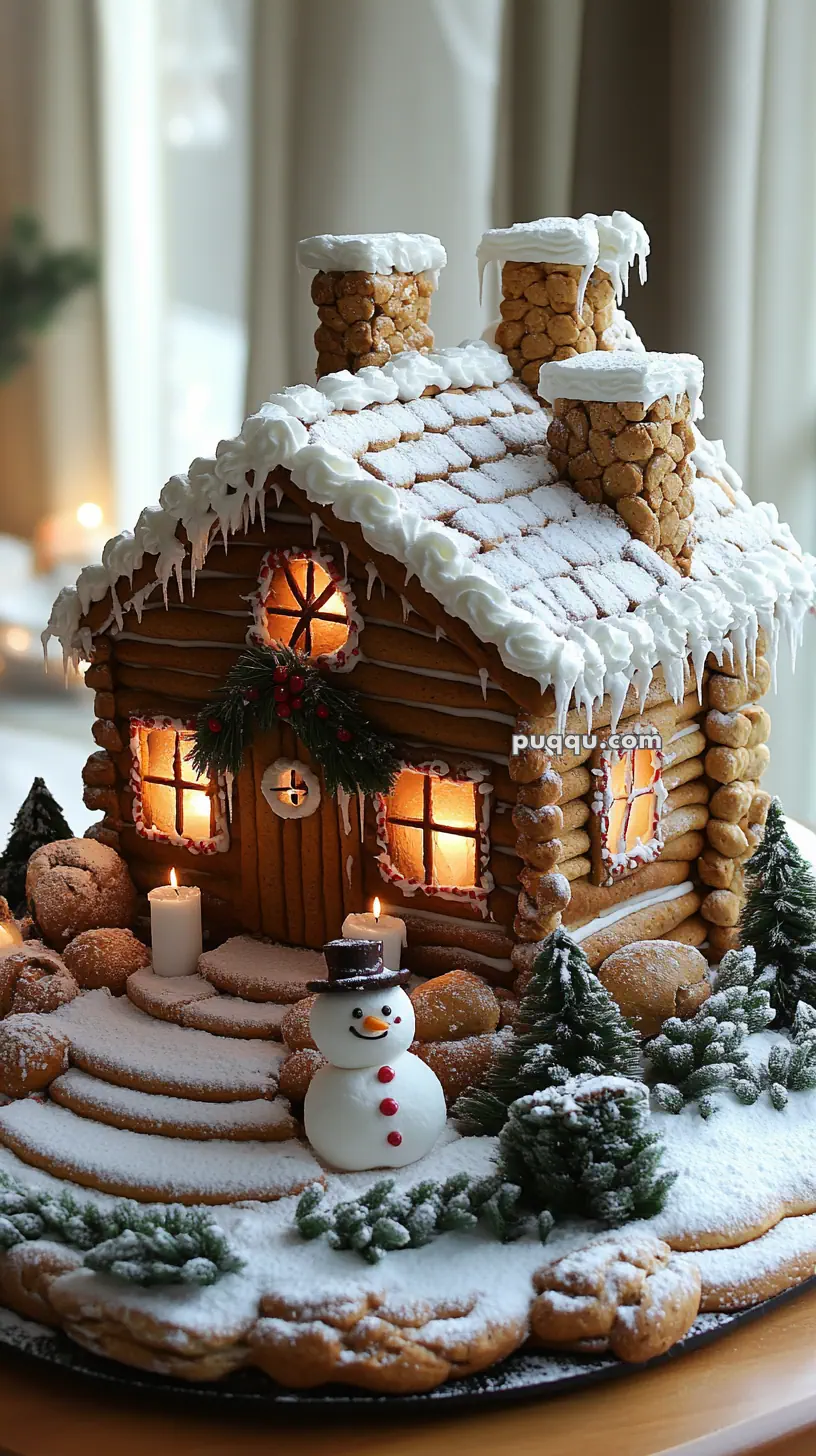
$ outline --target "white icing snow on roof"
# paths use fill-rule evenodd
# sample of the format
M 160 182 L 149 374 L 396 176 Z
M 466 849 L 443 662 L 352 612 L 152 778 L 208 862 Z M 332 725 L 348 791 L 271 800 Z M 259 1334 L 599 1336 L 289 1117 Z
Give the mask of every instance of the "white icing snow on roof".
M 374 273 L 389 273 L 393 270 L 412 273 L 438 270 L 445 266 L 447 259 L 445 248 L 439 239 L 431 235 L 393 232 L 389 233 L 346 235 L 317 235 L 300 240 L 297 246 L 297 259 L 300 266 L 307 269 L 331 271 L 360 271 Z
M 618 305 L 628 290 L 629 270 L 637 257 L 640 283 L 645 285 L 647 278 L 647 260 L 650 250 L 650 242 L 648 234 L 640 221 L 624 211 L 616 210 L 610 215 L 584 214 L 596 224 L 599 241 L 598 267 L 609 273 L 615 287 Z
M 606 352 L 595 350 L 563 360 L 545 362 L 540 368 L 538 394 L 549 403 L 559 398 L 603 402 L 639 402 L 648 406 L 665 395 L 674 403 L 684 393 L 688 393 L 692 418 L 702 417 L 701 400 L 704 367 L 698 357 L 689 354 L 618 350 Z
M 590 709 L 609 693 L 617 710 L 632 683 L 644 696 L 658 663 L 675 698 L 683 694 L 685 664 L 690 654 L 699 677 L 708 652 L 721 655 L 730 636 L 738 658 L 751 663 L 760 625 L 768 634 L 773 655 L 783 628 L 794 651 L 814 598 L 814 559 L 803 555 L 772 505 L 750 505 L 719 447 L 698 434 L 694 553 L 691 578 L 682 580 L 645 545 L 632 539 L 614 510 L 586 503 L 567 482 L 559 482 L 545 450 L 549 413 L 512 375 L 504 355 L 480 341 L 426 355 L 405 351 L 382 368 L 281 392 L 245 421 L 239 437 L 220 442 L 214 459 L 196 459 L 185 476 L 173 476 L 161 492 L 161 509 L 143 512 L 135 529 L 109 541 L 100 566 L 90 567 L 56 601 L 43 640 L 58 636 L 66 657 L 88 656 L 93 635 L 82 619 L 92 604 L 112 595 L 108 623 L 121 626 L 126 609 L 140 610 L 147 597 L 174 574 L 183 591 L 182 563 L 188 554 L 192 574 L 203 564 L 210 541 L 243 530 L 263 509 L 266 475 L 282 466 L 311 503 L 329 507 L 337 520 L 357 524 L 371 549 L 401 562 L 450 615 L 466 623 L 480 641 L 494 645 L 506 667 L 554 691 L 562 718 L 572 700 Z M 155 580 L 134 594 L 124 589 L 146 556 L 155 557 Z M 474 391 L 480 423 L 460 425 L 462 391 Z M 189 548 L 176 537 L 180 526 L 188 533 Z M 441 393 L 420 399 L 429 384 Z

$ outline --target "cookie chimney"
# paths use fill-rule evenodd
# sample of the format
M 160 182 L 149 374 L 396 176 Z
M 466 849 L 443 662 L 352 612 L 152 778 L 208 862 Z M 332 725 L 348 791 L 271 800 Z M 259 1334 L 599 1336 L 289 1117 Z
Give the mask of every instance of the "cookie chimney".
M 437 286 L 438 274 L 447 261 L 445 250 L 438 238 L 423 234 L 390 233 L 361 235 L 319 235 L 301 240 L 296 251 L 300 267 L 315 271 L 310 294 L 317 307 L 319 325 L 313 338 L 318 352 L 316 377 L 343 370 L 355 372 L 366 366 L 383 366 L 392 356 L 409 348 L 427 353 L 434 341 L 429 322 L 432 295 Z
M 649 239 L 641 224 L 624 211 L 606 215 L 586 214 L 579 219 L 565 217 L 547 218 L 485 233 L 477 251 L 481 281 L 487 262 L 496 261 L 501 267 L 501 319 L 496 328 L 495 343 L 503 351 L 518 377 L 535 391 L 542 362 L 567 359 L 596 350 L 643 347 L 619 309 L 633 261 L 639 259 L 641 281 L 645 281 L 645 262 L 649 249 Z
M 703 363 L 693 355 L 620 351 L 596 352 L 541 366 L 538 393 L 553 408 L 554 416 L 547 435 L 550 460 L 586 501 L 613 507 L 636 539 L 640 539 L 683 576 L 689 575 L 693 545 L 694 470 L 690 458 L 696 443 L 692 422 L 700 412 Z

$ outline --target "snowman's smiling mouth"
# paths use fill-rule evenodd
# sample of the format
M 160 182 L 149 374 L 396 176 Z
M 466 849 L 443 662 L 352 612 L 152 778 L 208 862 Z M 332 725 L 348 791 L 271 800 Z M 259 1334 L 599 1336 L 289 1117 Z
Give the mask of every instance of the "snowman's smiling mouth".
M 388 1030 L 372 1034 L 364 1034 L 357 1031 L 355 1027 L 351 1026 L 350 1025 L 349 1030 L 357 1039 L 366 1040 L 375 1040 L 382 1039 L 388 1035 Z

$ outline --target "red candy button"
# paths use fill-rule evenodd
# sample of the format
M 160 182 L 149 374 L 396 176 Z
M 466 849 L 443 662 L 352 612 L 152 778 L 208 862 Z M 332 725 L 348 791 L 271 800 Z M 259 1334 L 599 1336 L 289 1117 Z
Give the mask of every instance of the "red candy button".
M 384 1066 L 379 1069 L 377 1073 L 378 1079 L 381 1083 L 389 1083 L 395 1078 L 395 1072 L 390 1066 Z
M 396 1131 L 392 1131 L 387 1136 L 387 1141 L 391 1146 L 398 1147 L 402 1142 L 402 1135 Z
M 394 1098 L 384 1098 L 379 1105 L 380 1113 L 386 1116 L 392 1116 L 396 1114 L 399 1109 L 399 1104 Z

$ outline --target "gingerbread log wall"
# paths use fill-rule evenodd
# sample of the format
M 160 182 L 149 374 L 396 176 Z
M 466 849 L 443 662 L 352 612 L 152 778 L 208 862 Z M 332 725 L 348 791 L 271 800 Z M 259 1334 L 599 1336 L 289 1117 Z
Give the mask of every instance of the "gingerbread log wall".
M 477 963 L 498 983 L 512 980 L 509 931 L 515 909 L 517 866 L 508 827 L 515 795 L 506 767 L 508 744 L 515 720 L 515 704 L 454 645 L 410 608 L 408 602 L 350 555 L 346 570 L 363 625 L 358 663 L 339 681 L 360 693 L 363 710 L 382 728 L 398 737 L 413 761 L 443 758 L 454 771 L 465 761 L 487 768 L 493 788 L 490 869 L 497 887 L 489 895 L 490 924 L 469 903 L 403 894 L 379 875 L 374 803 L 366 802 L 362 819 L 357 801 L 332 803 L 336 834 L 316 834 L 322 813 L 286 829 L 314 838 L 301 857 L 288 855 L 287 878 L 299 872 L 301 883 L 284 885 L 283 905 L 271 906 L 281 896 L 258 861 L 259 844 L 278 846 L 265 860 L 281 860 L 280 828 L 260 795 L 257 763 L 236 778 L 229 851 L 197 857 L 178 847 L 149 841 L 136 833 L 130 784 L 129 715 L 147 713 L 189 720 L 212 697 L 244 647 L 252 613 L 246 599 L 254 591 L 263 554 L 276 546 L 312 548 L 317 526 L 285 499 L 277 511 L 268 499 L 266 526 L 233 538 L 226 553 L 220 544 L 212 546 L 193 592 L 187 575 L 182 600 L 174 583 L 169 584 L 166 610 L 158 590 L 141 612 L 127 611 L 121 632 L 113 628 L 97 638 L 86 682 L 96 692 L 94 737 L 98 746 L 84 769 L 86 803 L 105 817 L 95 833 L 123 849 L 141 892 L 165 880 L 172 863 L 207 895 L 208 917 L 226 931 L 238 922 L 264 929 L 264 905 L 288 938 L 302 940 L 305 924 L 315 927 L 314 895 L 326 896 L 325 935 L 338 933 L 344 914 L 370 904 L 375 894 L 404 913 L 409 925 L 412 964 L 427 971 Z M 343 550 L 321 527 L 316 546 L 343 567 Z M 290 732 L 280 752 L 306 758 Z M 106 607 L 100 603 L 89 621 L 98 630 Z
M 704 754 L 708 745 L 699 720 L 703 712 L 688 676 L 686 694 L 679 704 L 672 703 L 661 673 L 656 674 L 642 714 L 631 692 L 618 725 L 622 733 L 642 724 L 653 726 L 662 734 L 665 756 L 662 780 L 667 793 L 662 818 L 663 847 L 657 860 L 607 886 L 593 882 L 591 856 L 592 748 L 553 757 L 532 747 L 510 758 L 510 773 L 518 788 L 513 818 L 521 884 L 513 930 L 520 942 L 513 953 L 513 964 L 521 971 L 529 970 L 541 939 L 561 920 L 575 931 L 633 901 L 632 912 L 589 934 L 582 943 L 592 966 L 596 966 L 613 950 L 633 940 L 671 935 L 697 946 L 706 939 L 708 927 L 699 914 L 704 896 L 695 882 L 695 861 L 704 850 L 710 788 L 705 779 Z M 554 717 L 521 716 L 518 731 L 545 734 L 554 731 Z M 585 715 L 575 710 L 567 716 L 567 733 L 586 732 Z M 595 725 L 600 732 L 610 724 L 611 711 L 608 699 L 600 708 Z M 634 899 L 647 893 L 652 900 L 642 907 Z
M 710 818 L 706 828 L 707 843 L 696 864 L 705 892 L 701 910 L 713 959 L 739 944 L 738 923 L 744 896 L 744 866 L 760 839 L 772 796 L 758 787 L 770 757 L 767 741 L 771 726 L 769 713 L 756 702 L 769 689 L 771 677 L 770 665 L 760 649 L 754 671 L 743 676 L 730 658 L 710 674 L 707 687 L 708 710 L 702 723 L 708 744 L 704 762 L 706 776 L 711 786 Z M 762 633 L 759 648 L 766 646 Z

